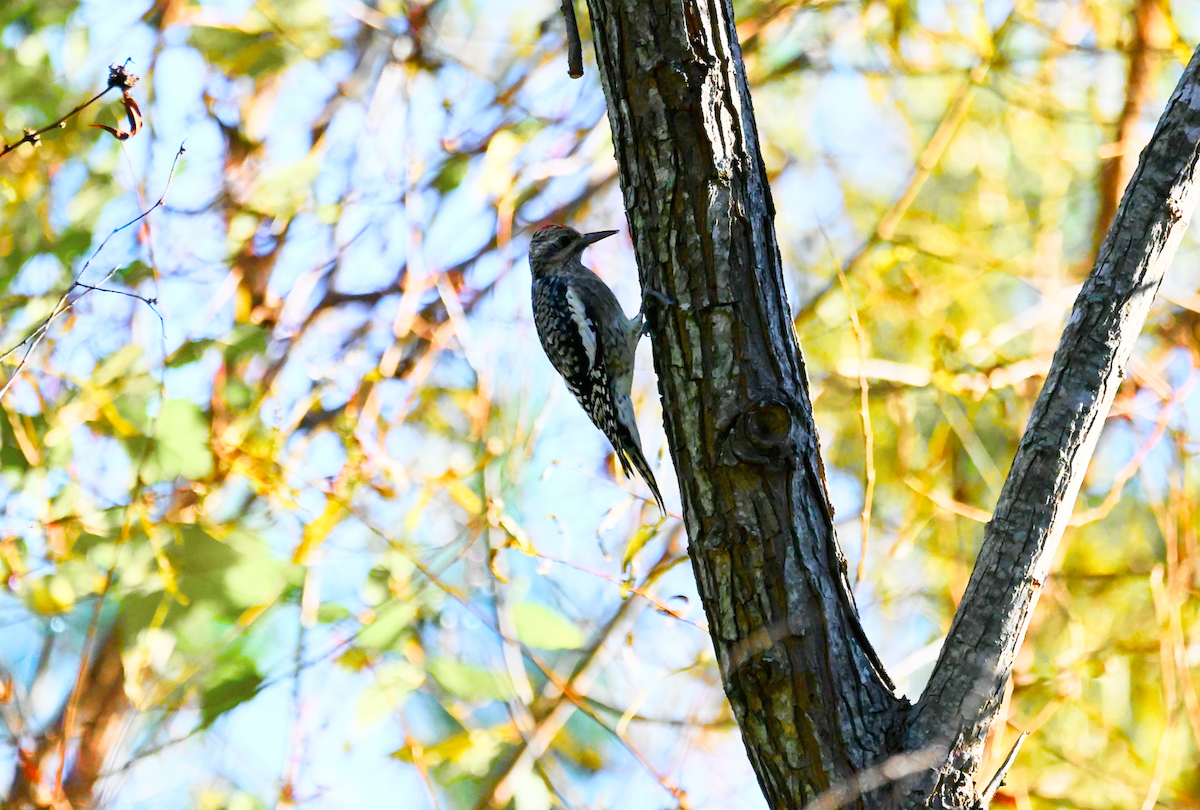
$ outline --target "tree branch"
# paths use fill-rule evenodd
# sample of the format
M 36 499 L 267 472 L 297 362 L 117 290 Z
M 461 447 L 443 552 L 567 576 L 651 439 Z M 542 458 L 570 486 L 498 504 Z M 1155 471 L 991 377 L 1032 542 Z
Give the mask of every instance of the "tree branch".
M 57 318 L 74 307 L 77 302 L 92 291 L 113 292 L 98 285 L 81 284 L 80 280 L 89 268 L 92 262 L 114 236 L 144 219 L 163 204 L 169 191 L 180 157 L 186 152 L 182 143 L 175 156 L 162 194 L 155 203 L 136 217 L 111 231 L 95 250 L 77 274 L 68 288 L 60 297 L 49 314 L 36 329 L 30 332 L 20 341 L 0 355 L 0 364 L 24 345 L 28 347 L 0 389 L 1 401 L 18 378 L 27 363 L 30 356 L 47 334 L 50 327 Z M 116 266 L 103 277 L 101 285 L 110 280 L 121 267 Z M 85 292 L 72 299 L 70 294 L 77 288 L 84 288 Z M 143 299 L 152 308 L 151 300 Z
M 0 159 L 25 143 L 30 143 L 36 147 L 40 144 L 41 136 L 51 130 L 64 127 L 68 120 L 82 111 L 105 95 L 108 91 L 115 88 L 127 93 L 138 81 L 138 77 L 130 73 L 126 69 L 129 60 L 124 64 L 110 66 L 108 81 L 105 89 L 83 102 L 54 122 L 39 129 L 25 129 L 21 138 L 11 144 L 3 144 L 0 150 Z
M 1159 285 L 1193 213 L 1197 197 L 1195 182 L 1200 146 L 1200 50 L 1184 72 L 1129 185 L 1092 272 L 1080 292 L 985 535 L 980 555 L 931 679 L 918 704 L 906 738 L 913 749 L 935 744 L 948 745 L 954 770 L 976 772 L 983 744 L 1000 704 L 1002 692 L 1044 582 L 1132 350 Z M 918 795 L 927 795 L 929 784 L 910 785 Z
M 575 79 L 583 77 L 582 47 L 574 5 L 574 0 L 562 0 L 561 9 L 565 24 L 568 49 L 568 76 Z

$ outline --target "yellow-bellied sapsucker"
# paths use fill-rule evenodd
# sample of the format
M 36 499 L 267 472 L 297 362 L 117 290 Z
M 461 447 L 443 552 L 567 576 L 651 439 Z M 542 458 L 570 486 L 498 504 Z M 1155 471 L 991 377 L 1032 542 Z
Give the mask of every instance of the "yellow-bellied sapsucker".
M 645 332 L 642 310 L 633 318 L 627 318 L 611 289 L 592 271 L 581 263 L 581 252 L 588 246 L 617 232 L 612 230 L 583 234 L 562 225 L 547 225 L 536 231 L 531 240 L 529 259 L 533 279 L 532 299 L 535 324 L 544 352 L 595 425 L 609 438 L 624 473 L 629 476 L 631 465 L 649 485 L 660 511 L 666 513 L 661 493 L 642 449 L 631 397 L 635 351 L 639 340 Z

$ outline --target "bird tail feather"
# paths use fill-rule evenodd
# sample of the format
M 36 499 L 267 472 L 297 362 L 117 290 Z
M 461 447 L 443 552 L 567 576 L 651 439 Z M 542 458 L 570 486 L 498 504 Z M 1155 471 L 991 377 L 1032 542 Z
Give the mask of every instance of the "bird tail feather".
M 635 437 L 618 435 L 612 443 L 623 473 L 630 478 L 634 469 L 650 488 L 656 503 L 662 515 L 666 516 L 667 512 L 664 501 L 651 468 L 638 442 L 628 440 Z M 622 425 L 616 424 L 614 430 L 620 434 L 629 433 Z

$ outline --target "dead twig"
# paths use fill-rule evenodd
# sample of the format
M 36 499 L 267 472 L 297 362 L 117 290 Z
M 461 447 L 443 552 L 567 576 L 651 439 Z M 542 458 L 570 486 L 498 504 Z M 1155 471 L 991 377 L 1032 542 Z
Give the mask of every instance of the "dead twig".
M 566 32 L 568 48 L 568 75 L 574 79 L 583 77 L 582 47 L 574 5 L 574 0 L 562 0 L 561 9 L 566 26 Z
M 99 93 L 76 107 L 56 121 L 39 129 L 25 129 L 22 138 L 11 144 L 5 144 L 0 152 L 1 159 L 24 143 L 30 143 L 36 147 L 40 144 L 41 136 L 51 130 L 64 127 L 67 121 L 97 101 L 114 88 L 122 90 L 126 101 L 126 110 L 133 125 L 133 113 L 128 105 L 133 102 L 127 93 L 136 83 L 139 78 L 126 70 L 128 59 L 125 64 L 110 66 L 107 86 Z M 119 137 L 110 127 L 103 127 Z M 133 110 L 138 108 L 133 104 Z M 126 138 L 133 133 L 127 133 Z
M 981 805 L 987 809 L 996 793 L 1003 784 L 1006 776 L 1013 764 L 1023 744 L 1030 734 L 1027 729 L 1020 734 L 1002 763 L 981 794 Z

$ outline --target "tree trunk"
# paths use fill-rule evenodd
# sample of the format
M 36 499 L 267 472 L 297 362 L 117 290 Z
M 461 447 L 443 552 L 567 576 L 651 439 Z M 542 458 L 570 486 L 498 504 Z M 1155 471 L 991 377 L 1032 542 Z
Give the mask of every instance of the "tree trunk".
M 95 792 L 105 764 L 120 738 L 132 707 L 124 691 L 125 679 L 118 631 L 113 630 L 99 647 L 80 686 L 73 722 L 66 736 L 71 743 L 61 796 L 57 795 L 54 787 L 67 709 L 65 702 L 52 723 L 38 737 L 26 740 L 20 747 L 18 764 L 2 810 L 82 810 L 97 806 L 99 798 Z
M 897 698 L 859 624 L 833 527 L 802 358 L 792 328 L 773 227 L 773 204 L 760 154 L 731 9 L 726 2 L 643 3 L 636 0 L 590 0 L 591 16 L 630 226 L 646 286 L 665 291 L 679 306 L 655 308 L 652 322 L 666 428 L 681 487 L 693 565 L 729 699 L 770 806 L 798 809 L 834 785 L 843 784 L 889 754 L 889 734 L 907 703 Z
M 1191 190 L 1200 128 L 1197 60 L 1190 65 L 1140 166 L 1074 312 L 985 540 L 981 556 L 928 689 L 914 708 L 898 696 L 860 626 L 834 532 L 803 362 L 793 329 L 773 227 L 774 208 L 760 152 L 730 0 L 685 0 L 663 5 L 627 0 L 588 0 L 625 203 L 643 286 L 667 293 L 678 305 L 651 304 L 654 349 L 667 434 L 681 489 L 692 560 L 725 687 L 766 800 L 771 808 L 797 810 L 817 800 L 825 807 L 979 807 L 980 751 L 1126 360 L 1195 202 Z

